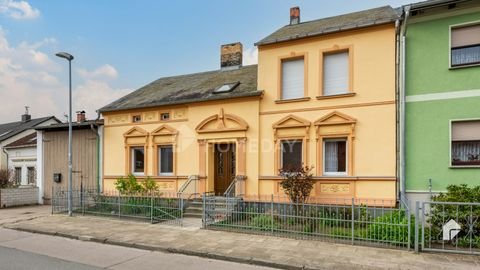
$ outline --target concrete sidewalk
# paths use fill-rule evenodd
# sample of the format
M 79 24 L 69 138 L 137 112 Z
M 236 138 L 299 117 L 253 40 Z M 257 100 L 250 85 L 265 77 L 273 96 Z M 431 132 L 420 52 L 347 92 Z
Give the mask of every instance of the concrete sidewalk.
M 0 227 L 4 224 L 34 219 L 39 217 L 51 215 L 51 206 L 43 205 L 36 205 L 32 206 L 26 206 L 7 208 L 0 208 Z
M 476 256 L 445 254 L 432 254 L 426 253 L 416 254 L 406 251 L 354 246 L 315 241 L 299 240 L 207 230 L 141 223 L 103 218 L 77 216 L 72 218 L 58 215 L 37 218 L 3 225 L 3 227 L 37 233 L 56 235 L 117 245 L 213 258 L 238 262 L 250 263 L 279 268 L 296 269 L 465 269 L 480 269 L 480 257 Z

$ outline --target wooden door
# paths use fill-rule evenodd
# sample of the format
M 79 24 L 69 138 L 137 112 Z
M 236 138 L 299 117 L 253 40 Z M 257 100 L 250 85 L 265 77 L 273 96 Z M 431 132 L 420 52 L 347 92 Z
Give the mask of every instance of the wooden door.
M 215 158 L 214 171 L 215 172 L 214 179 L 214 187 L 216 195 L 222 195 L 227 189 L 233 180 L 235 176 L 236 172 L 235 161 L 235 144 L 221 143 L 223 144 L 215 144 L 214 153 Z

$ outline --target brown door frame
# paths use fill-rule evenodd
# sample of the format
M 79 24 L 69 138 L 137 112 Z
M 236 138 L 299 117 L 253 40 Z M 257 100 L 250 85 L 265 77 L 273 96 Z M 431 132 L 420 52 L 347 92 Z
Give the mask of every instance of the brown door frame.
M 229 143 L 213 143 L 214 152 L 214 166 L 213 164 L 214 172 L 214 190 L 217 195 L 222 195 L 228 188 L 237 172 L 236 163 L 236 144 L 233 142 Z

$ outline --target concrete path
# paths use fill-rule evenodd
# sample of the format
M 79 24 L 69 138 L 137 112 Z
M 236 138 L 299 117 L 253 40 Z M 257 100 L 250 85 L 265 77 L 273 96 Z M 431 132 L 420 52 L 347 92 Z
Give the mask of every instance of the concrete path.
M 30 220 L 38 217 L 47 216 L 51 215 L 51 206 L 37 205 L 35 206 L 14 207 L 12 208 L 0 208 L 0 227 L 4 224 L 17 222 L 25 220 Z
M 192 227 L 184 228 L 176 226 L 153 225 L 145 223 L 125 221 L 103 218 L 85 217 L 79 216 L 70 218 L 65 216 L 58 215 L 33 219 L 10 224 L 5 224 L 4 227 L 26 231 L 43 233 L 118 245 L 183 254 L 241 262 L 258 264 L 280 268 L 299 269 L 303 268 L 316 269 L 480 269 L 480 257 L 449 254 L 414 253 L 400 250 L 383 249 L 327 243 L 328 242 L 287 239 L 268 236 L 253 235 L 196 229 Z
M 44 270 L 68 269 L 77 270 L 93 270 L 102 269 L 121 270 L 182 269 L 190 270 L 199 269 L 210 269 L 214 270 L 229 269 L 252 270 L 269 270 L 270 268 L 256 266 L 176 254 L 172 254 L 103 244 L 76 240 L 52 236 L 29 233 L 5 229 L 0 229 L 0 269 L 5 270 Z

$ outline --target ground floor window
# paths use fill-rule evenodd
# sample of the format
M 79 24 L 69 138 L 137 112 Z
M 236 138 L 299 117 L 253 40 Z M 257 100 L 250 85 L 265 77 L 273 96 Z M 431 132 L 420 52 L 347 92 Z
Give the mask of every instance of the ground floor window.
M 451 166 L 480 166 L 480 119 L 475 121 L 453 121 L 451 125 Z
M 145 162 L 144 147 L 132 147 L 131 150 L 131 165 L 132 173 L 135 175 L 144 175 L 145 166 Z
M 27 184 L 35 184 L 36 180 L 36 168 L 34 167 L 27 167 Z
M 21 185 L 22 173 L 22 168 L 20 167 L 15 167 L 14 170 L 15 174 L 14 175 L 14 179 L 15 185 Z
M 173 146 L 171 145 L 162 145 L 158 147 L 158 161 L 159 175 L 172 175 L 173 173 Z
M 282 169 L 287 170 L 300 168 L 302 165 L 302 141 L 300 140 L 282 140 L 281 143 L 281 161 Z
M 324 143 L 324 159 L 323 157 L 324 162 L 323 166 L 325 175 L 345 175 L 346 171 L 347 143 L 347 138 L 340 138 L 338 139 L 325 139 L 323 143 Z

